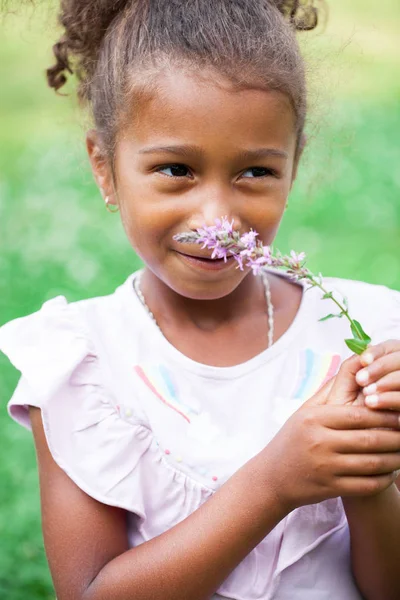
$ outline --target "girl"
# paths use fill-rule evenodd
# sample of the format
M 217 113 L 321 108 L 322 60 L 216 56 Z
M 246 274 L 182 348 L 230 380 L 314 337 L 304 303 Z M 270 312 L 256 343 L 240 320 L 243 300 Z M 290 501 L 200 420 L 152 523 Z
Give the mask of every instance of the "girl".
M 129 241 L 146 265 L 109 295 L 69 303 L 62 295 L 46 302 L 38 312 L 12 321 L 0 329 L 0 348 L 23 374 L 8 406 L 11 417 L 33 431 L 38 459 L 45 547 L 58 600 L 200 600 L 223 598 L 241 600 L 378 600 L 400 598 L 400 498 L 395 483 L 400 457 L 400 293 L 378 285 L 326 277 L 325 284 L 346 294 L 352 311 L 373 336 L 374 344 L 362 358 L 349 352 L 342 340 L 349 334 L 345 320 L 318 322 L 327 310 L 316 287 L 305 294 L 304 285 L 268 268 L 260 278 L 235 268 L 234 261 L 212 260 L 208 250 L 174 241 L 174 236 L 227 216 L 237 231 L 257 230 L 266 245 L 274 242 L 305 143 L 306 94 L 304 68 L 294 32 L 316 27 L 319 12 L 311 2 L 259 0 L 120 0 L 105 2 L 62 0 L 60 20 L 66 32 L 54 48 L 57 64 L 48 70 L 49 85 L 57 90 L 66 82 L 65 71 L 79 75 L 79 97 L 93 110 L 94 126 L 87 134 L 87 148 L 94 176 L 109 209 L 118 210 Z

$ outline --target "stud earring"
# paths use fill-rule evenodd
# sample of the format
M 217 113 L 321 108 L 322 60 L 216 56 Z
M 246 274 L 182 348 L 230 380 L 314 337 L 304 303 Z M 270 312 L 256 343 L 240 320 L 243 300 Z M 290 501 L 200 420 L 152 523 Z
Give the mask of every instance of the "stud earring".
M 117 206 L 113 209 L 110 208 L 110 201 L 108 195 L 105 199 L 106 209 L 111 213 L 115 213 L 119 211 L 119 207 Z

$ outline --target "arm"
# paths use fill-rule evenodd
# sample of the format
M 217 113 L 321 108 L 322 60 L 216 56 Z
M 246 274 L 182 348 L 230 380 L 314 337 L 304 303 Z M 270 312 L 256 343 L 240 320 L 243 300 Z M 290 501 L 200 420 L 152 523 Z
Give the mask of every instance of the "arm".
M 400 557 L 400 481 L 398 477 L 396 483 L 392 483 L 387 489 L 371 497 L 351 498 L 344 498 L 343 502 L 349 525 L 351 541 L 351 559 L 354 576 L 360 589 L 367 600 L 398 600 L 400 596 L 400 577 L 399 573 Z M 369 346 L 367 353 L 360 356 L 360 365 L 355 367 L 356 382 L 361 386 L 375 384 L 375 391 L 364 387 L 362 401 L 376 409 L 389 409 L 398 416 L 400 408 L 400 340 L 388 340 L 375 346 Z M 378 403 L 370 404 L 370 393 L 379 394 Z M 399 448 L 393 445 L 390 450 L 398 452 Z M 382 447 L 382 452 L 387 452 L 389 448 Z
M 233 570 L 245 557 L 276 525 L 285 515 L 278 502 L 265 483 L 265 462 L 258 454 L 234 474 L 211 498 L 184 520 L 161 535 L 129 550 L 126 532 L 126 511 L 99 503 L 80 490 L 57 465 L 49 452 L 43 429 L 40 410 L 31 407 L 30 412 L 38 460 L 44 541 L 58 600 L 172 600 L 206 600 L 213 594 Z
M 366 600 L 398 600 L 400 596 L 400 576 L 399 572 L 400 558 L 400 493 L 397 486 L 393 484 L 383 492 L 371 497 L 355 498 L 342 498 L 349 525 L 351 540 L 351 556 L 353 573 L 359 588 Z M 396 484 L 400 485 L 398 479 Z

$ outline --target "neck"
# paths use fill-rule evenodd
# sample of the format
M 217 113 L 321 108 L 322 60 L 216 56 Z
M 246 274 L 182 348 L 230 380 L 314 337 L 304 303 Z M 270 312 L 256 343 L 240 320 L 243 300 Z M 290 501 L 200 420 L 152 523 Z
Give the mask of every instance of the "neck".
M 163 322 L 180 325 L 190 325 L 202 330 L 213 330 L 230 324 L 252 314 L 259 313 L 265 315 L 266 309 L 265 289 L 261 277 L 254 277 L 250 272 L 233 292 L 227 296 L 213 300 L 198 300 L 184 297 L 177 293 L 156 276 L 150 269 L 146 268 L 141 279 L 141 289 L 148 306 L 161 326 Z

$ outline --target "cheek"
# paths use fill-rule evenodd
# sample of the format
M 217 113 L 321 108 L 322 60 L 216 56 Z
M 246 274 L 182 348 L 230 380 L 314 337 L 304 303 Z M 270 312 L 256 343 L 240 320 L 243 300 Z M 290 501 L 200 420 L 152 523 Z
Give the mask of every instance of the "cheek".
M 255 202 L 250 203 L 245 216 L 243 224 L 246 229 L 253 228 L 259 233 L 259 237 L 265 245 L 269 245 L 273 242 L 285 212 L 285 208 L 287 201 L 287 193 L 283 186 L 278 190 L 276 187 L 273 194 L 269 194 Z
M 161 248 L 166 239 L 172 234 L 173 227 L 176 226 L 176 216 L 161 207 L 160 203 L 148 202 L 139 199 L 138 201 L 124 202 L 121 212 L 121 218 L 124 229 L 131 244 L 134 248 L 140 254 L 151 247 L 153 252 Z
M 246 219 L 252 223 L 254 229 L 256 222 L 261 231 L 275 226 L 275 224 L 279 223 L 283 215 L 287 200 L 287 195 L 286 185 L 281 184 L 262 194 L 258 198 L 254 198 L 249 201 L 245 210 L 248 214 Z

